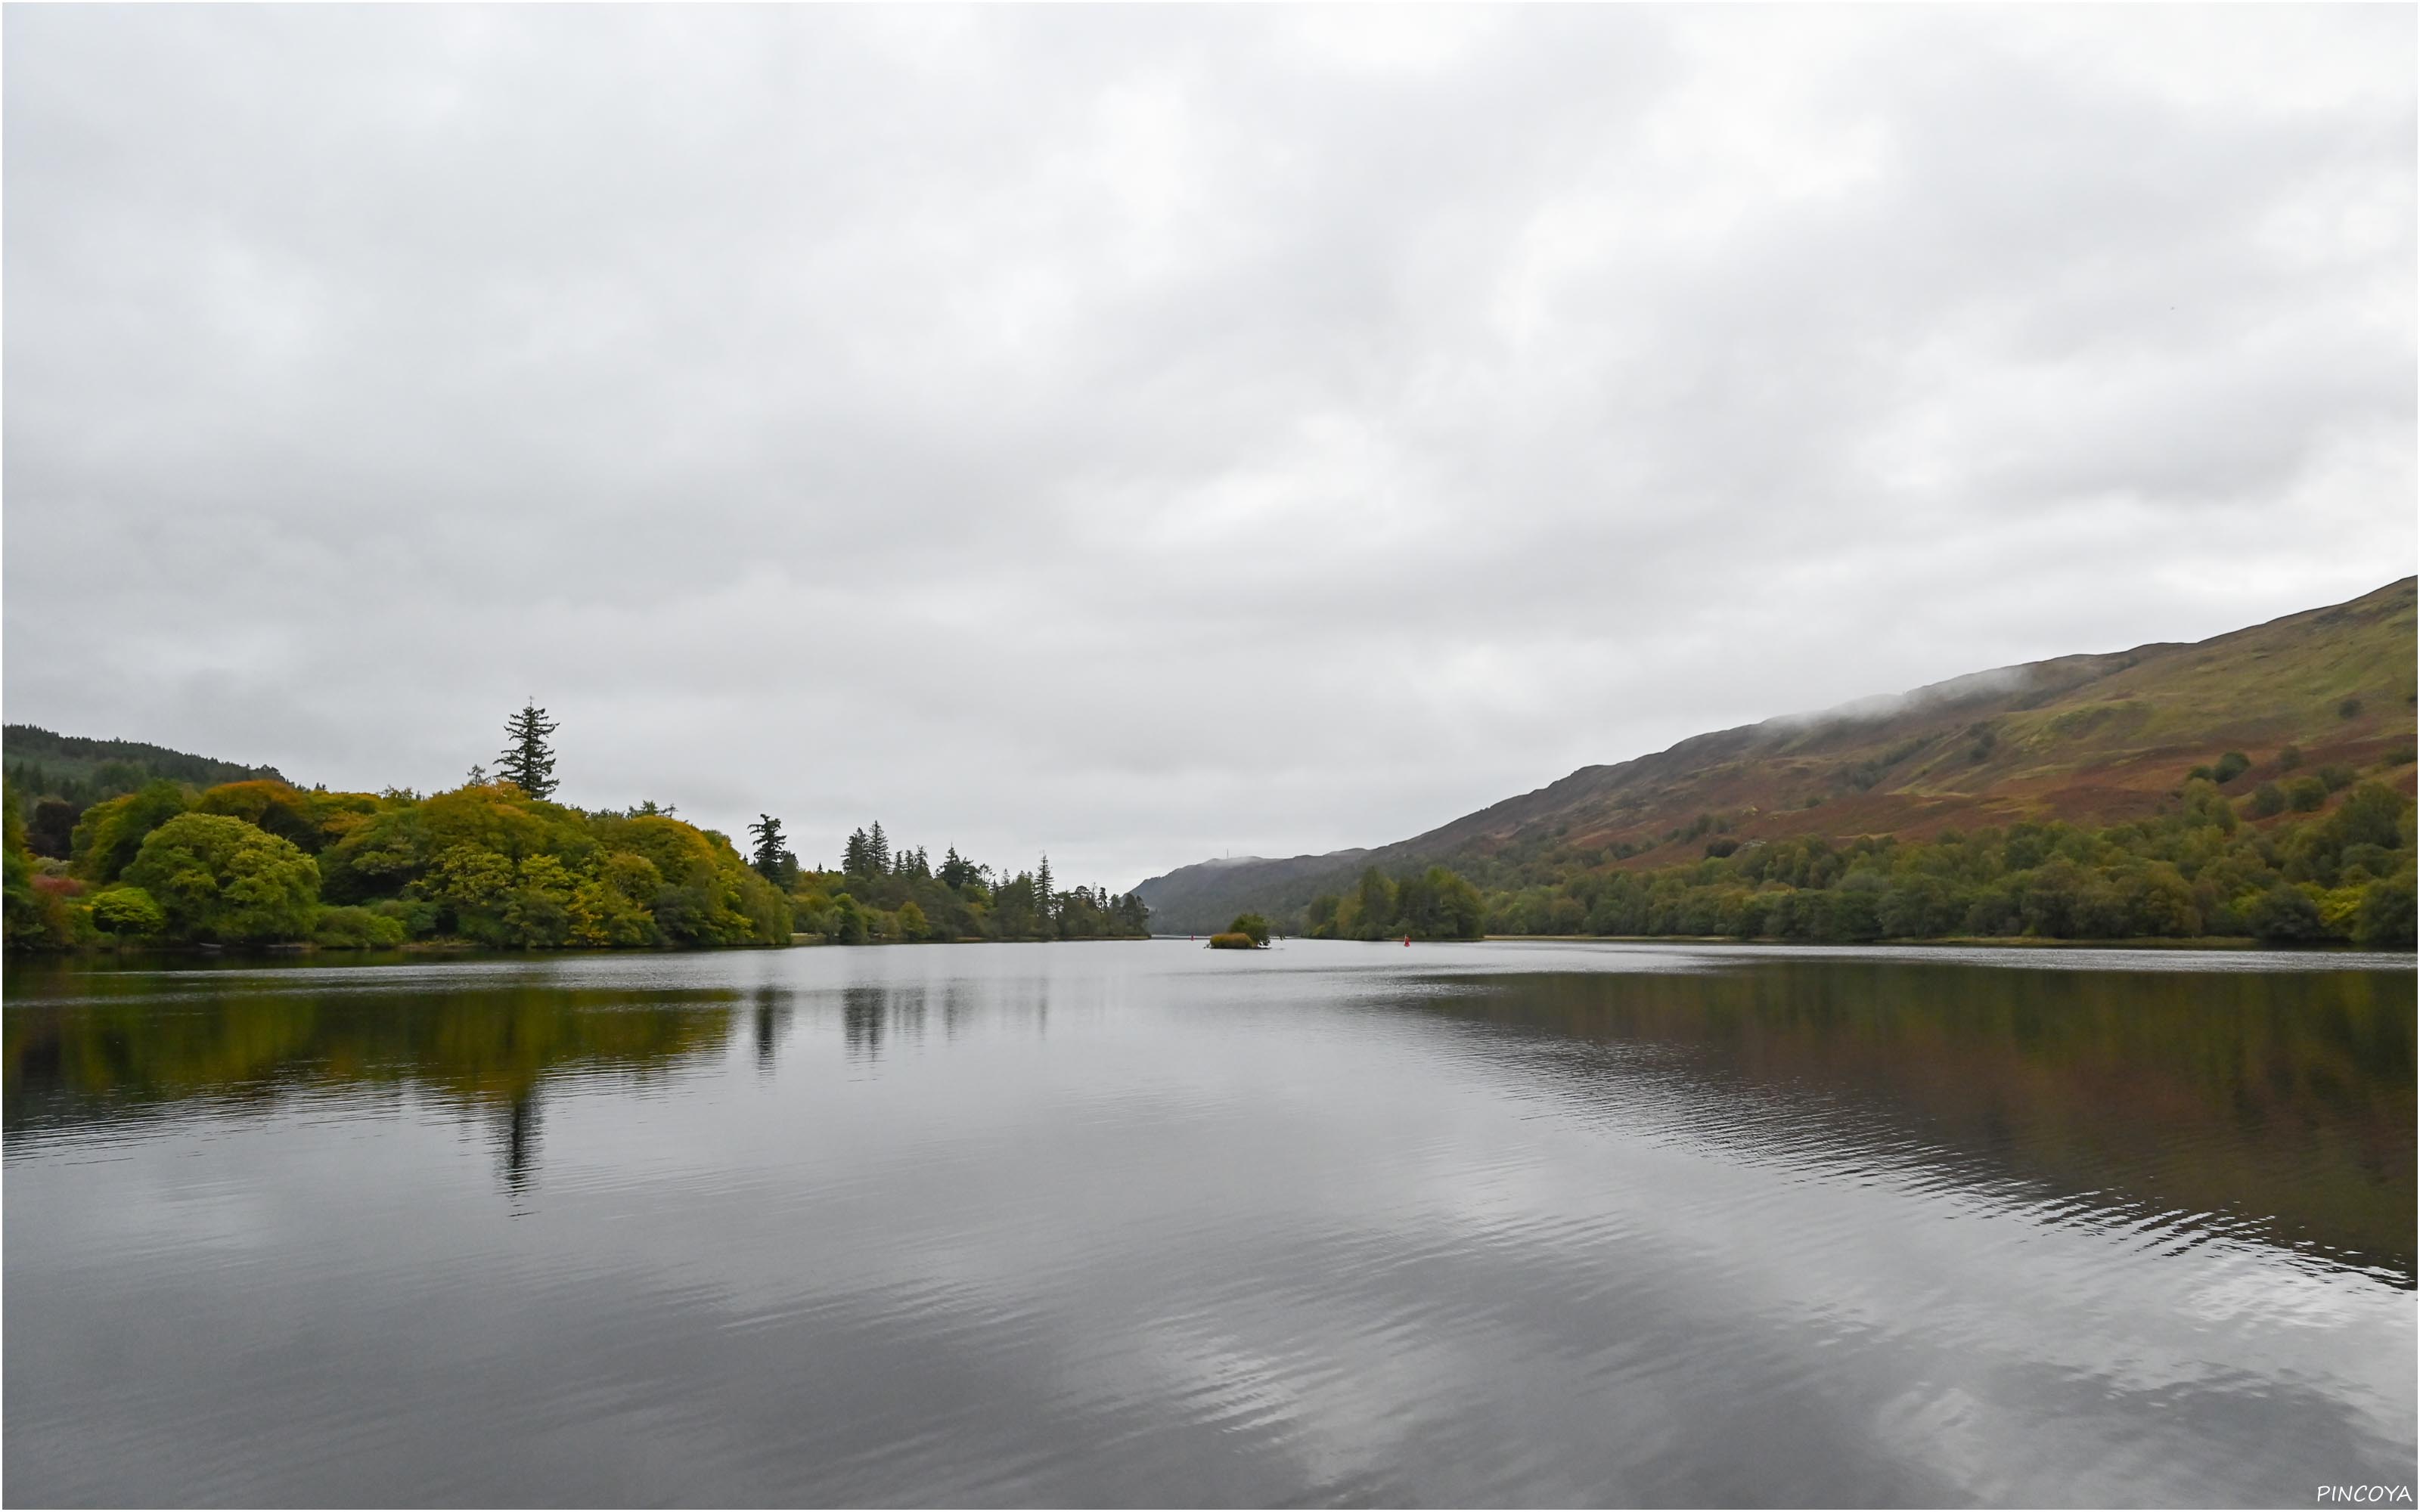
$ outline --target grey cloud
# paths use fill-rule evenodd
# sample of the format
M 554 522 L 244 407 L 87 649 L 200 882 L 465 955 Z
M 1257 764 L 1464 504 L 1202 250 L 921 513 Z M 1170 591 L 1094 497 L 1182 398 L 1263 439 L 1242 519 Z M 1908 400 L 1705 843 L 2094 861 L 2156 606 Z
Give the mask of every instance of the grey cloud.
M 1277 854 L 1397 839 L 1589 762 L 1620 760 L 1690 733 L 2036 657 L 2205 635 L 2369 588 L 2412 569 L 2414 100 L 2409 11 L 1537 9 L 15 8 L 6 15 L 6 668 L 9 718 L 167 742 L 348 785 L 450 783 L 527 691 L 557 710 L 574 801 L 667 800 L 726 828 L 770 808 L 818 855 L 859 821 L 1113 885 L 1226 848 Z

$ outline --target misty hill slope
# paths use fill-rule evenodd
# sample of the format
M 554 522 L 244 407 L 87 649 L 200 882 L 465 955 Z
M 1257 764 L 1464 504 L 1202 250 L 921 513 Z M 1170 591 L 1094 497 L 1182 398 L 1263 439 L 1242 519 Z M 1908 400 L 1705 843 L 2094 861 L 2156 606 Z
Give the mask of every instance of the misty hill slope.
M 1357 849 L 1284 858 L 1232 857 L 1194 864 L 1143 883 L 1138 890 L 1152 912 L 1151 928 L 1159 933 L 1216 933 L 1244 910 L 1240 901 L 1271 896 L 1299 899 L 1283 906 L 1294 908 L 1331 884 L 1341 869 L 1349 874 L 1368 863 L 1373 852 Z
M 1372 864 L 1391 872 L 1438 861 L 1484 877 L 1532 863 L 1651 867 L 1701 856 L 1710 828 L 1740 839 L 1894 834 L 1910 838 L 2031 817 L 2105 825 L 2153 813 L 2193 766 L 2239 749 L 2256 761 L 2226 791 L 2240 793 L 2278 773 L 2277 752 L 2297 745 L 2307 764 L 2366 764 L 2411 748 L 2414 735 L 2415 583 L 2409 577 L 2359 598 L 2192 643 L 2157 642 L 2117 653 L 2072 656 L 1976 673 L 1898 695 L 1696 736 L 1664 751 L 1615 764 L 1592 766 L 1416 837 L 1372 850 L 1184 867 L 1139 887 L 1159 931 L 1217 929 L 1245 906 L 1288 914 Z

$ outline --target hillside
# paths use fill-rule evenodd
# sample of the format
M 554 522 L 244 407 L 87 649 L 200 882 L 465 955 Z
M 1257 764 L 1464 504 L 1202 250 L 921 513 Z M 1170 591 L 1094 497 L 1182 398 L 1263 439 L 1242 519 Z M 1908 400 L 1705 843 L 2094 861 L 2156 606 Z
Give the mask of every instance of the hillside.
M 2072 656 L 1986 671 L 1812 715 L 1791 716 L 1694 737 L 1651 756 L 1581 769 L 1553 783 L 1388 846 L 1274 860 L 1242 859 L 1187 866 L 1140 885 L 1159 931 L 1218 929 L 1245 906 L 1285 917 L 1372 864 L 1392 872 L 1439 861 L 1495 886 L 1582 868 L 1652 868 L 1703 856 L 1710 832 L 1747 841 L 1890 834 L 1909 839 L 2036 817 L 2102 825 L 2155 814 L 2192 768 L 2236 749 L 2256 760 L 2226 791 L 2239 794 L 2279 775 L 2278 752 L 2295 745 L 2306 764 L 2365 767 L 2412 752 L 2414 735 L 2415 583 L 2409 577 L 2345 604 L 2309 610 L 2195 643 L 2157 642 L 2117 653 Z M 2394 779 L 2409 792 L 2413 779 L 2408 761 Z
M 60 859 L 67 856 L 74 825 L 89 805 L 137 790 L 151 780 L 165 779 L 196 788 L 256 779 L 286 780 L 274 767 L 242 765 L 141 742 L 61 735 L 39 727 L 11 723 L 0 732 L 8 790 L 24 810 L 33 854 Z
M 146 780 L 162 778 L 203 787 L 258 779 L 285 780 L 272 766 L 248 766 L 141 742 L 61 735 L 37 726 L 8 723 L 0 733 L 8 778 L 29 795 L 38 796 L 63 785 L 96 786 L 129 792 Z
M 1221 930 L 1246 906 L 1242 900 L 1275 898 L 1288 900 L 1279 906 L 1294 911 L 1322 887 L 1333 887 L 1340 871 L 1347 874 L 1370 863 L 1371 851 L 1354 849 L 1280 859 L 1252 856 L 1221 858 L 1187 866 L 1142 884 L 1137 891 L 1151 911 L 1152 927 L 1156 933 L 1211 933 Z

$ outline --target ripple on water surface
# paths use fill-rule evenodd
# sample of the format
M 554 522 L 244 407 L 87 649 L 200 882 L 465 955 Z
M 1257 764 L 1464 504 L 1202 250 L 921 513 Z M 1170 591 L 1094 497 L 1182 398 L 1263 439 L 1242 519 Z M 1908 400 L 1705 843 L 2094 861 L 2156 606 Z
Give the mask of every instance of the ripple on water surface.
M 2304 1504 L 2316 1485 L 2413 1476 L 2413 980 L 2410 960 L 2132 952 L 1786 951 L 1534 945 L 1395 948 L 1305 943 L 1239 958 L 1166 942 L 169 970 L 10 971 L 7 1027 L 6 1495 L 16 1502 L 1298 1503 Z

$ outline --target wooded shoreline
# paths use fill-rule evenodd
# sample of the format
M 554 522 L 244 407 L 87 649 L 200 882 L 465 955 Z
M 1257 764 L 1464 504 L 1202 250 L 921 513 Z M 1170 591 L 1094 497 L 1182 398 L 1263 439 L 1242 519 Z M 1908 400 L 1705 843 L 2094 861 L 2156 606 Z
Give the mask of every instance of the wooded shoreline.
M 801 865 L 778 818 L 764 812 L 749 827 L 751 853 L 651 800 L 616 811 L 555 803 L 554 723 L 533 703 L 510 717 L 495 775 L 474 764 L 459 787 L 425 795 L 400 787 L 374 793 L 302 789 L 269 768 L 242 768 L 135 743 L 85 741 L 14 726 L 6 795 L 6 947 L 12 952 L 173 947 L 570 949 L 794 946 L 803 933 L 835 943 L 1140 937 L 1149 915 L 1138 897 L 1056 882 L 1047 854 L 1032 871 L 982 866 L 950 848 L 937 867 L 923 847 L 893 846 L 879 822 L 850 834 L 836 870 Z

